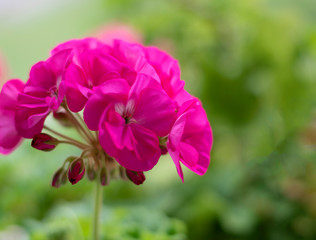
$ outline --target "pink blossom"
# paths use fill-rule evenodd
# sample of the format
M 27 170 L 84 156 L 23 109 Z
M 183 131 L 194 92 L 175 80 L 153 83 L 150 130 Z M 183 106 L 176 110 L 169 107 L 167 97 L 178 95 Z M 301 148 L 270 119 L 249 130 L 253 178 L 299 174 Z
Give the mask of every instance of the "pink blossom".
M 17 131 L 14 123 L 17 107 L 17 102 L 18 94 L 22 91 L 24 87 L 24 83 L 18 79 L 14 79 L 9 81 L 5 83 L 0 94 L 0 119 L 1 117 L 0 126 L 0 154 L 8 154 L 12 152 L 19 144 L 21 142 L 22 138 Z
M 168 95 L 171 98 L 176 101 L 179 106 L 186 101 L 193 98 L 184 88 L 184 82 L 181 78 L 179 65 L 177 61 L 169 55 L 155 47 L 145 47 L 139 44 L 133 44 L 122 41 L 116 40 L 115 39 L 113 49 L 113 55 L 122 62 L 126 63 L 138 73 L 142 73 L 146 75 L 150 76 L 158 81 L 161 85 L 163 89 Z
M 68 66 L 64 76 L 64 83 L 66 87 L 66 96 L 67 102 L 71 111 L 76 112 L 82 110 L 90 96 L 101 86 L 108 80 L 115 79 L 124 79 L 131 84 L 135 81 L 135 72 L 125 64 L 121 63 L 115 58 L 109 54 L 106 54 L 98 49 L 88 50 L 78 55 L 77 59 L 77 63 L 73 62 Z
M 51 111 L 58 109 L 64 97 L 64 92 L 58 88 L 61 79 L 60 75 L 61 73 L 56 72 L 55 67 L 56 65 L 51 64 L 51 59 L 37 63 L 33 66 L 30 72 L 30 77 L 25 86 L 23 93 L 19 93 L 18 100 L 19 108 L 16 115 L 16 126 L 19 133 L 26 138 L 33 138 L 34 135 L 41 132 L 46 118 Z
M 118 22 L 114 22 L 114 23 L 107 24 L 99 28 L 94 35 L 103 42 L 107 44 L 112 45 L 114 40 L 117 39 L 123 40 L 129 42 L 138 43 L 136 42 L 141 43 L 143 38 L 141 34 L 133 27 L 132 26 L 125 23 Z
M 174 162 L 181 180 L 183 181 L 183 173 L 181 167 L 180 162 L 191 170 L 199 175 L 203 175 L 206 172 L 210 162 L 210 152 L 213 140 L 210 125 L 207 119 L 207 116 L 198 99 L 193 99 L 184 103 L 180 108 L 178 113 L 178 117 L 171 130 L 169 136 L 167 143 L 168 151 Z
M 140 74 L 131 88 L 125 80 L 111 80 L 106 82 L 107 84 L 88 100 L 84 113 L 84 119 L 90 129 L 95 131 L 99 129 L 99 137 L 100 143 L 106 153 L 115 158 L 118 163 L 124 167 L 133 171 L 147 171 L 155 166 L 161 154 L 158 137 L 166 136 L 169 132 L 176 116 L 175 107 L 172 100 L 162 91 L 161 87 L 157 81 L 145 75 Z

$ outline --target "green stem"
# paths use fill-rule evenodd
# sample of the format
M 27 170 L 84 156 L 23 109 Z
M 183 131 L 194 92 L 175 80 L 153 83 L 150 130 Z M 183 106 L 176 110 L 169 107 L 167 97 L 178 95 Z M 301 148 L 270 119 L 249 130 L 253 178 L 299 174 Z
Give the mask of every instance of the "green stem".
M 81 144 L 71 141 L 61 140 L 63 141 L 58 140 L 58 143 L 65 144 L 69 144 L 77 147 L 83 150 L 85 150 L 89 149 L 89 146 L 87 145 Z
M 85 127 L 82 127 L 85 125 L 84 121 L 82 120 L 82 121 L 84 124 L 83 126 L 80 122 L 81 120 L 78 120 L 77 117 L 80 117 L 78 118 L 83 119 L 78 115 L 80 114 L 75 115 L 77 116 L 76 118 L 69 109 L 68 107 L 65 107 L 65 109 L 70 119 L 69 119 L 74 125 L 77 130 L 81 136 L 87 140 L 90 144 L 94 145 L 94 141 L 93 136 L 90 131 L 85 129 Z
M 100 238 L 100 227 L 99 229 L 100 223 L 100 214 L 102 206 L 102 187 L 98 179 L 96 179 L 95 184 L 94 201 L 95 199 L 94 206 L 94 211 L 92 223 L 92 230 L 93 228 L 92 236 L 92 240 L 99 240 Z
M 67 140 L 68 141 L 58 141 L 61 143 L 69 143 L 74 145 L 79 146 L 82 148 L 89 148 L 89 145 L 87 145 L 74 139 L 60 133 L 44 125 L 44 127 L 43 128 L 52 133 Z M 76 144 L 73 144 L 74 143 Z

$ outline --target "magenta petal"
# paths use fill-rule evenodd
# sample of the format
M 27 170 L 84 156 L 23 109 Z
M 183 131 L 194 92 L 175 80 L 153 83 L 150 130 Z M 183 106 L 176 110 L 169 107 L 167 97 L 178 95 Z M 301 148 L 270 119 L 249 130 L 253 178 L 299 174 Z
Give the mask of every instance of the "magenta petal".
M 163 88 L 172 99 L 178 92 L 182 90 L 184 86 L 184 82 L 180 78 L 180 69 L 177 61 L 170 56 L 166 53 L 154 47 L 146 47 L 145 50 L 146 55 L 147 59 L 152 66 L 154 67 L 160 78 Z
M 77 112 L 81 111 L 84 107 L 87 101 L 87 98 L 79 91 L 77 90 L 79 89 L 71 86 L 68 86 L 66 89 L 66 98 L 69 109 L 73 112 Z
M 159 159 L 161 154 L 159 146 L 159 141 L 157 136 L 151 131 L 143 127 L 139 126 L 135 124 L 131 124 L 131 129 L 135 140 L 134 145 L 134 151 L 131 151 L 125 148 L 117 153 L 116 159 L 118 163 L 124 167 L 133 171 L 147 171 L 153 168 L 157 163 Z
M 104 113 L 105 110 L 110 103 L 110 98 L 106 98 L 106 97 L 101 95 L 95 94 L 88 101 L 84 110 L 84 120 L 90 130 L 96 131 L 99 129 L 99 125 L 101 118 Z
M 113 109 L 109 109 L 106 114 L 106 118 L 107 122 L 104 123 L 107 131 L 110 137 L 116 148 L 120 150 L 126 147 L 127 149 L 132 150 L 133 150 L 133 141 L 135 141 L 129 125 L 125 124 L 125 120 Z
M 168 150 L 178 170 L 181 180 L 183 176 L 179 169 L 179 165 L 178 161 L 182 162 L 184 165 L 197 174 L 202 175 L 206 172 L 210 162 L 210 152 L 212 145 L 212 132 L 205 112 L 197 98 L 184 103 L 179 110 L 180 117 L 175 122 L 171 130 L 167 144 Z
M 116 155 L 117 157 L 119 151 L 115 146 L 113 142 L 112 138 L 109 134 L 108 131 L 105 126 L 106 123 L 104 123 L 104 124 L 100 126 L 99 131 L 99 141 L 102 147 L 107 154 L 112 157 L 116 158 Z
M 44 124 L 44 122 L 49 112 L 47 108 L 43 108 L 25 109 L 21 108 L 23 109 L 19 109 L 16 113 L 15 122 L 16 128 L 19 134 L 25 138 L 33 138 L 33 136 L 41 132 L 43 128 Z M 29 122 L 29 118 L 34 115 L 35 115 L 35 117 L 30 119 L 30 121 Z
M 9 81 L 5 84 L 4 85 L 1 91 L 0 98 L 0 109 L 11 110 L 15 111 L 17 103 L 17 98 L 19 93 L 23 91 L 24 85 L 24 84 L 21 80 L 17 79 L 14 79 Z
M 22 138 L 16 129 L 15 122 L 15 116 L 17 108 L 17 101 L 18 95 L 22 90 L 23 92 L 24 84 L 22 81 L 16 79 L 9 81 L 4 85 L 0 94 L 0 115 L 1 119 L 0 124 L 0 154 L 8 154 L 12 152 L 19 144 L 21 142 Z
M 169 133 L 172 126 L 174 122 L 176 117 L 175 106 L 172 100 L 163 92 L 156 89 L 146 88 L 148 89 L 143 90 L 140 95 L 136 105 L 135 110 L 134 117 L 137 123 L 138 124 L 150 129 L 154 132 L 159 136 L 165 136 Z
M 46 62 L 39 62 L 33 66 L 30 72 L 30 78 L 27 83 L 26 86 L 40 86 L 47 90 L 49 90 L 51 87 L 56 86 L 56 82 L 57 80 L 55 75 L 49 64 Z
M 182 168 L 180 164 L 180 158 L 179 153 L 180 152 L 176 151 L 169 150 L 170 157 L 171 157 L 176 167 L 177 171 L 177 172 L 179 176 L 182 181 L 183 182 L 184 182 L 184 178 Z
M 138 74 L 135 81 L 130 90 L 129 94 L 129 98 L 132 99 L 137 98 L 141 92 L 143 90 L 147 88 L 153 88 L 157 89 L 162 90 L 160 83 L 158 81 L 151 77 L 143 74 Z
M 89 129 L 96 131 L 98 130 L 100 121 L 103 114 L 105 110 L 108 106 L 117 102 L 126 102 L 127 95 L 129 88 L 129 86 L 126 81 L 121 79 L 111 80 L 107 81 L 101 86 L 97 90 L 95 94 L 91 96 L 86 105 L 84 112 L 84 119 Z
M 159 81 L 161 81 L 160 80 L 155 70 L 152 65 L 149 64 L 145 56 L 144 48 L 140 45 L 136 44 L 132 44 L 125 42 L 121 40 L 114 40 L 113 53 L 116 58 L 122 62 L 125 63 L 132 68 L 138 73 L 144 74 L 150 76 Z
M 57 76 L 61 76 L 64 71 L 65 68 L 69 65 L 71 56 L 71 49 L 66 49 L 61 51 L 60 51 L 55 54 L 48 59 L 47 62 L 50 64 L 51 68 L 55 74 Z
M 22 140 L 21 136 L 18 133 L 15 127 L 14 121 L 15 115 L 14 117 L 14 112 L 2 112 L 0 111 L 1 120 L 0 125 L 0 153 L 3 154 L 8 154 L 12 152 L 20 143 Z
M 64 75 L 63 83 L 64 83 L 67 102 L 69 109 L 74 112 L 78 112 L 82 110 L 85 104 L 86 104 L 87 98 L 86 94 L 84 94 L 79 90 L 86 87 L 83 85 L 87 85 L 85 76 L 80 67 L 72 63 L 68 67 Z M 78 86 L 82 86 L 81 88 Z

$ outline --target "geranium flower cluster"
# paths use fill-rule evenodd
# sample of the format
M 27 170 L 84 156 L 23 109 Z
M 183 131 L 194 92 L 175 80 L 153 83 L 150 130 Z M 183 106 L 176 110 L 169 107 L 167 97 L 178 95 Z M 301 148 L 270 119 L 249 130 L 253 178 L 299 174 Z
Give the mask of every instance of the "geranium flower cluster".
M 28 81 L 25 83 L 18 79 L 10 80 L 4 85 L 0 95 L 0 153 L 5 154 L 11 153 L 19 144 L 23 138 L 32 139 L 32 146 L 40 150 L 51 151 L 59 144 L 71 144 L 83 150 L 81 156 L 71 156 L 65 160 L 63 165 L 54 175 L 52 185 L 57 187 L 69 180 L 74 185 L 86 175 L 90 180 L 99 179 L 102 185 L 108 184 L 111 178 L 129 179 L 136 184 L 141 184 L 145 179 L 144 172 L 152 169 L 157 163 L 161 155 L 168 152 L 173 160 L 179 175 L 183 182 L 181 163 L 197 174 L 204 175 L 210 163 L 210 152 L 212 144 L 212 132 L 205 112 L 200 101 L 184 90 L 184 82 L 180 78 L 180 71 L 177 61 L 164 52 L 154 47 L 147 47 L 118 40 L 114 40 L 112 44 L 105 44 L 93 38 L 67 41 L 55 47 L 47 60 L 36 63 L 31 69 Z M 74 127 L 82 137 L 79 141 L 48 127 L 45 121 L 49 114 L 66 127 Z

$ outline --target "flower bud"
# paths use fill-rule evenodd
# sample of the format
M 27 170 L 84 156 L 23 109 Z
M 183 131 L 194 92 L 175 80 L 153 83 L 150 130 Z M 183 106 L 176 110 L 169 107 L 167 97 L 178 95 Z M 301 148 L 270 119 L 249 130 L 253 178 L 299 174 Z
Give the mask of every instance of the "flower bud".
M 89 180 L 92 181 L 96 178 L 96 172 L 93 168 L 92 166 L 88 165 L 87 170 L 87 175 Z
M 161 154 L 164 155 L 168 153 L 168 150 L 166 146 L 164 145 L 160 145 Z
M 126 173 L 128 177 L 134 184 L 138 185 L 143 184 L 143 183 L 145 180 L 146 179 L 144 174 L 143 172 L 139 172 L 133 171 L 126 169 Z
M 164 155 L 168 153 L 168 150 L 166 145 L 167 139 L 167 137 L 161 137 L 163 138 L 159 138 L 159 145 L 161 152 L 162 155 Z
M 128 178 L 126 173 L 126 169 L 121 166 L 119 166 L 119 175 L 122 180 L 129 180 L 129 178 Z
M 72 162 L 69 167 L 68 174 L 68 179 L 72 184 L 73 185 L 80 181 L 84 175 L 85 171 L 84 163 L 82 158 L 78 158 Z
M 66 110 L 62 108 L 60 108 L 54 111 L 53 112 L 53 117 L 63 125 L 63 126 L 68 127 L 72 126 L 71 121 L 70 121 L 68 116 Z
M 58 144 L 58 140 L 54 138 L 47 134 L 43 133 L 38 133 L 40 134 L 36 134 L 33 138 L 31 145 L 33 148 L 44 151 L 50 151 L 54 149 Z
M 100 173 L 100 182 L 102 186 L 105 186 L 109 184 L 110 182 L 110 175 L 105 167 L 102 167 Z
M 52 181 L 52 186 L 56 188 L 57 188 L 66 183 L 67 177 L 66 171 L 62 168 L 61 168 L 57 170 L 54 175 Z

